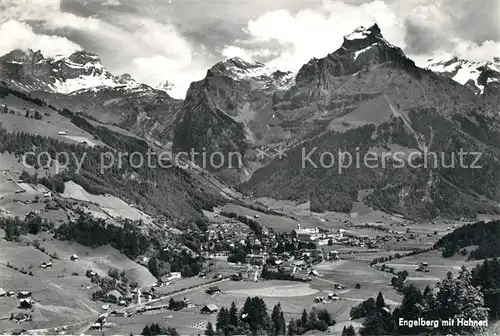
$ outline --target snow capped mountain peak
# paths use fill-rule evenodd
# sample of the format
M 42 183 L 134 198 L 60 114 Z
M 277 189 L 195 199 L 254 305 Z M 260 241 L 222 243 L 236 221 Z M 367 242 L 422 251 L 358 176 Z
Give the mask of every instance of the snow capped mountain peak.
M 370 32 L 367 27 L 366 29 L 364 26 L 359 26 L 351 33 L 343 37 L 347 40 L 354 40 L 365 39 L 370 33 Z
M 344 40 L 350 41 L 359 40 L 370 39 L 368 38 L 376 36 L 378 37 L 382 37 L 381 32 L 381 31 L 379 27 L 376 23 L 368 27 L 364 26 L 360 26 L 356 28 L 353 32 L 349 34 L 344 36 Z
M 217 74 L 227 76 L 237 81 L 251 81 L 267 87 L 274 86 L 279 89 L 285 89 L 291 86 L 294 82 L 295 74 L 289 71 L 282 71 L 274 67 L 255 61 L 249 61 L 239 57 L 234 57 L 222 62 L 220 62 L 214 65 L 207 73 L 207 77 L 211 77 Z
M 461 59 L 453 55 L 442 55 L 442 56 L 431 58 L 422 66 L 425 68 L 439 74 L 452 79 L 460 84 L 468 87 L 478 94 L 483 94 L 486 86 L 490 83 L 500 83 L 500 58 L 495 58 L 490 61 L 480 61 L 480 62 Z
M 359 51 L 375 44 L 382 44 L 390 48 L 397 48 L 384 39 L 384 38 L 379 27 L 376 23 L 369 27 L 361 26 L 356 28 L 353 32 L 349 34 L 344 36 L 344 41 L 341 48 L 352 51 Z
M 123 86 L 130 88 L 134 88 L 140 85 L 129 76 L 113 76 L 102 64 L 100 58 L 96 54 L 84 51 L 78 51 L 66 56 L 64 55 L 58 55 L 53 58 L 45 58 L 40 51 L 34 51 L 30 49 L 26 51 L 16 49 L 5 55 L 0 58 L 0 64 L 5 64 L 0 71 L 0 75 L 11 78 L 13 84 L 27 90 L 69 94 L 76 91 L 89 89 L 96 90 L 104 88 Z

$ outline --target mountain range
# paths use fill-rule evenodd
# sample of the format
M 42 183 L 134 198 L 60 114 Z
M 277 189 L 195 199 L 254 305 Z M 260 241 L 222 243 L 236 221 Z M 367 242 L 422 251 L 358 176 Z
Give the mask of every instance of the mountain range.
M 97 55 L 82 51 L 66 57 L 46 58 L 39 52 L 15 50 L 0 58 L 0 77 L 16 90 L 26 91 L 58 108 L 67 108 L 84 116 L 121 127 L 160 145 L 169 146 L 175 151 L 214 153 L 238 153 L 242 161 L 220 168 L 204 167 L 252 195 L 311 202 L 312 210 L 350 212 L 362 203 L 387 212 L 396 212 L 418 217 L 469 215 L 479 212 L 498 212 L 500 197 L 500 120 L 498 110 L 500 95 L 500 59 L 487 62 L 471 62 L 453 57 L 429 60 L 423 67 L 417 66 L 402 50 L 385 39 L 377 24 L 370 27 L 359 27 L 345 38 L 339 49 L 320 59 L 312 59 L 296 73 L 281 71 L 261 63 L 234 58 L 216 64 L 207 71 L 205 78 L 190 85 L 184 100 L 174 99 L 168 95 L 169 81 L 157 88 L 138 83 L 128 75 L 114 76 L 102 65 Z M 342 171 L 303 166 L 303 152 L 314 151 L 310 159 L 318 163 L 323 153 L 356 152 L 361 154 L 405 152 L 405 162 L 423 161 L 430 152 L 442 153 L 448 161 L 461 149 L 483 153 L 480 159 L 481 169 L 435 167 L 427 168 L 351 167 Z M 414 158 L 408 157 L 411 152 L 420 153 Z M 273 157 L 276 152 L 283 153 L 279 158 Z

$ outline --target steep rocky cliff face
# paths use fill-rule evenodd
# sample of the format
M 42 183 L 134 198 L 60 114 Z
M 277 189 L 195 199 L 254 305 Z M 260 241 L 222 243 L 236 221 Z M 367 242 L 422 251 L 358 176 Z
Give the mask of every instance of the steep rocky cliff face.
M 248 166 L 248 155 L 255 155 L 254 147 L 274 141 L 273 136 L 277 136 L 278 141 L 284 138 L 284 134 L 270 134 L 269 130 L 275 117 L 272 107 L 275 92 L 285 89 L 293 83 L 293 74 L 277 70 L 256 62 L 247 62 L 239 58 L 235 58 L 218 63 L 208 70 L 205 78 L 201 81 L 192 83 L 188 91 L 175 129 L 174 144 L 174 149 L 178 151 L 204 153 L 209 157 L 217 152 L 223 154 L 226 162 L 220 169 L 213 167 L 218 165 L 204 165 L 209 169 L 221 170 L 230 173 L 232 179 L 247 175 L 252 168 Z M 229 167 L 239 167 L 239 169 L 233 169 Z
M 225 153 L 234 152 L 241 154 L 243 166 L 239 178 L 245 179 L 254 171 L 270 162 L 276 152 L 285 149 L 330 130 L 343 130 L 386 120 L 392 115 L 398 115 L 409 122 L 404 110 L 420 106 L 436 106 L 444 114 L 455 114 L 458 107 L 484 105 L 486 113 L 493 113 L 493 109 L 460 84 L 418 67 L 400 48 L 389 43 L 383 36 L 378 25 L 368 27 L 360 27 L 345 37 L 342 46 L 334 52 L 321 59 L 313 59 L 303 66 L 296 75 L 270 70 L 262 64 L 245 62 L 239 59 L 230 60 L 216 65 L 208 71 L 205 79 L 191 85 L 178 120 L 174 137 L 174 149 L 185 151 L 193 150 L 210 154 L 216 151 Z M 397 100 L 397 110 L 392 111 L 390 106 L 395 105 Z M 357 112 L 345 118 L 353 111 Z
M 362 27 L 346 37 L 341 48 L 322 59 L 314 59 L 300 69 L 292 86 L 273 107 L 279 116 L 295 122 L 296 142 L 288 147 L 285 153 L 254 173 L 250 181 L 242 185 L 248 192 L 258 196 L 267 196 L 311 202 L 312 209 L 318 211 L 328 210 L 349 212 L 358 201 L 388 212 L 399 212 L 418 217 L 472 215 L 478 212 L 499 212 L 500 190 L 500 122 L 497 107 L 484 95 L 478 94 L 454 80 L 416 66 L 402 51 L 385 40 L 376 25 L 367 29 Z M 460 151 L 468 153 L 462 166 L 458 163 Z M 470 168 L 476 157 L 472 153 L 481 153 L 476 163 L 479 168 Z M 317 126 L 320 119 L 326 120 L 326 126 Z M 366 164 L 365 157 L 375 157 Z
M 31 91 L 40 91 L 69 94 L 78 90 L 92 88 L 125 86 L 131 88 L 141 85 L 134 81 L 129 75 L 125 74 L 121 76 L 113 76 L 101 63 L 99 57 L 95 54 L 83 51 L 76 52 L 67 57 L 45 58 L 40 51 L 34 51 L 32 50 L 24 51 L 16 49 L 0 58 L 0 76 L 3 78 L 9 78 L 12 84 Z

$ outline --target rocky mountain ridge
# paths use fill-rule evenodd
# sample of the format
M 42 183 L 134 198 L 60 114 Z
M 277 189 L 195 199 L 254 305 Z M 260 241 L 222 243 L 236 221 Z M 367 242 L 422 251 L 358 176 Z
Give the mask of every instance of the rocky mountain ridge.
M 426 68 L 445 77 L 450 78 L 473 91 L 478 95 L 482 96 L 493 105 L 500 105 L 500 57 L 495 57 L 489 61 L 485 61 L 477 62 L 461 59 L 455 56 L 444 56 L 436 58 L 429 59 L 424 66 Z
M 117 76 L 113 75 L 104 67 L 96 54 L 83 51 L 78 51 L 66 57 L 45 58 L 40 51 L 23 51 L 18 49 L 0 57 L 0 78 L 7 79 L 9 86 L 23 91 L 27 91 L 34 96 L 48 101 L 54 106 L 60 109 L 67 108 L 73 111 L 83 113 L 101 122 L 117 125 L 133 132 L 149 140 L 167 144 L 172 137 L 172 126 L 182 101 L 170 97 L 164 88 L 160 90 L 137 82 L 128 74 Z
M 498 211 L 499 192 L 492 189 L 491 183 L 500 182 L 498 162 L 500 137 L 500 124 L 493 86 L 496 81 L 489 78 L 482 94 L 466 83 L 462 85 L 455 77 L 461 70 L 441 74 L 418 66 L 398 47 L 393 45 L 383 37 L 377 24 L 370 27 L 360 27 L 346 36 L 340 48 L 323 58 L 310 60 L 296 74 L 280 71 L 260 63 L 234 58 L 216 64 L 208 70 L 205 78 L 190 85 L 184 101 L 171 99 L 165 91 L 142 86 L 133 88 L 111 87 L 97 90 L 83 89 L 68 95 L 44 93 L 49 101 L 59 100 L 83 112 L 90 110 L 102 117 L 119 118 L 119 125 L 149 139 L 173 140 L 173 151 L 204 153 L 206 158 L 218 152 L 226 160 L 222 165 L 199 158 L 197 164 L 220 175 L 233 183 L 249 181 L 242 186 L 255 195 L 306 201 L 310 200 L 314 210 L 350 211 L 356 202 L 366 203 L 388 212 L 396 211 L 416 216 L 448 214 L 458 211 L 466 215 L 475 211 Z M 487 153 L 482 159 L 486 168 L 482 176 L 470 171 L 438 168 L 432 169 L 356 169 L 340 174 L 330 171 L 301 168 L 301 150 L 312 146 L 325 151 L 355 150 L 358 146 L 364 154 L 373 150 L 381 153 L 395 151 L 424 153 L 431 149 L 445 154 L 449 159 L 459 148 Z M 484 80 L 479 74 L 476 83 L 481 84 Z M 285 154 L 276 159 L 276 152 Z M 406 156 L 402 161 L 411 162 Z
M 103 66 L 98 55 L 84 51 L 78 51 L 66 57 L 62 56 L 57 56 L 54 58 L 45 58 L 40 51 L 34 51 L 30 49 L 26 51 L 16 49 L 5 55 L 0 58 L 0 76 L 3 78 L 9 78 L 11 83 L 19 88 L 31 91 L 42 91 L 54 93 L 71 94 L 80 90 L 91 89 L 96 90 L 106 87 L 125 87 L 128 89 L 133 89 L 141 86 L 128 74 L 124 74 L 120 76 L 114 76 Z
M 256 171 L 243 187 L 254 196 L 263 196 L 311 202 L 312 211 L 333 211 L 352 212 L 363 203 L 390 213 L 395 212 L 417 217 L 452 216 L 459 214 L 468 216 L 478 212 L 499 212 L 500 195 L 497 187 L 500 183 L 499 163 L 500 155 L 500 121 L 497 108 L 486 95 L 478 94 L 454 80 L 419 67 L 403 53 L 401 49 L 390 44 L 382 37 L 377 25 L 369 28 L 360 27 L 345 37 L 342 47 L 322 59 L 314 59 L 302 67 L 296 78 L 296 84 L 287 91 L 279 105 L 272 106 L 284 114 L 285 110 L 291 120 L 298 120 L 296 126 L 303 127 L 309 121 L 323 117 L 325 121 L 287 148 L 284 155 Z M 459 151 L 482 153 L 481 168 L 477 170 L 443 164 L 457 157 Z M 361 158 L 373 154 L 380 165 L 369 168 L 362 160 L 347 167 L 341 167 L 344 162 L 338 155 L 345 152 Z M 415 161 L 421 163 L 428 152 L 440 153 L 442 160 L 434 166 L 413 168 Z M 381 165 L 383 155 L 390 156 L 389 161 Z M 403 163 L 401 167 L 393 166 L 396 161 Z M 395 161 L 395 152 L 401 157 Z

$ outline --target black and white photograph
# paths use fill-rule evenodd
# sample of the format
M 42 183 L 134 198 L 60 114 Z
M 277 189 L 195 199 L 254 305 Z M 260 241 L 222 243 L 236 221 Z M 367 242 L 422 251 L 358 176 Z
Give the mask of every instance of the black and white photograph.
M 493 0 L 0 0 L 0 335 L 153 336 L 271 336 L 500 335 L 500 1 Z

